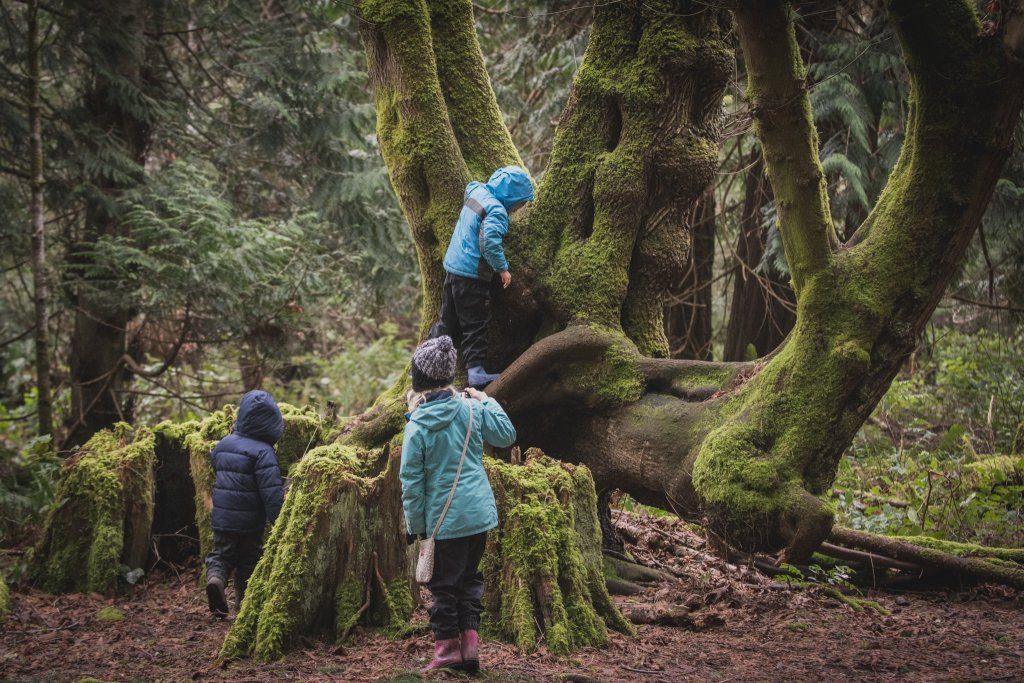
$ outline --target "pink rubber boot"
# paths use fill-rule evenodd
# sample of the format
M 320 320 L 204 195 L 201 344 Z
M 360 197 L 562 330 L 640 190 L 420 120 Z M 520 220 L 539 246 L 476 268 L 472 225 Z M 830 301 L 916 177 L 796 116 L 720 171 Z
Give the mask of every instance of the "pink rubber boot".
M 463 662 L 463 658 L 460 649 L 460 641 L 458 637 L 453 639 L 435 640 L 435 651 L 433 660 L 426 666 L 425 671 L 444 669 L 460 668 Z
M 461 636 L 461 654 L 463 662 L 463 669 L 471 674 L 476 674 L 479 670 L 479 659 L 478 654 L 479 638 L 478 631 L 473 629 L 462 631 Z

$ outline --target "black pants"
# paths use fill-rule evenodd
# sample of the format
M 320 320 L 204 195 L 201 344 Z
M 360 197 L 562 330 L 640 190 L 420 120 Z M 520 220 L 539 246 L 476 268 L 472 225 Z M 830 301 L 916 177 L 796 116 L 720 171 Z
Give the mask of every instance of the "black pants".
M 233 569 L 234 573 L 236 610 L 240 605 L 249 579 L 263 551 L 263 531 L 246 533 L 238 533 L 213 531 L 213 550 L 206 558 L 207 579 L 217 575 L 226 585 Z
M 471 536 L 436 541 L 433 576 L 428 585 L 433 599 L 429 611 L 431 628 L 437 640 L 457 638 L 462 630 L 478 630 L 484 589 L 484 579 L 478 567 L 486 546 L 486 532 Z
M 471 368 L 477 366 L 486 367 L 487 355 L 487 333 L 491 318 L 490 295 L 490 283 L 482 280 L 458 276 L 447 273 L 444 281 L 440 314 L 440 321 L 431 328 L 429 336 L 432 338 L 446 334 L 451 337 L 455 345 L 459 350 L 466 368 Z

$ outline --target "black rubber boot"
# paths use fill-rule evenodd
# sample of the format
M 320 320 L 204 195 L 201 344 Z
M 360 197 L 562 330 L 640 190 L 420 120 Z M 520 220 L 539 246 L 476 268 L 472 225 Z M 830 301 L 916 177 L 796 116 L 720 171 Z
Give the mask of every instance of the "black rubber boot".
M 215 575 L 208 577 L 206 585 L 206 590 L 210 611 L 215 617 L 223 619 L 227 617 L 229 609 L 224 589 L 225 585 L 224 580 L 220 577 Z

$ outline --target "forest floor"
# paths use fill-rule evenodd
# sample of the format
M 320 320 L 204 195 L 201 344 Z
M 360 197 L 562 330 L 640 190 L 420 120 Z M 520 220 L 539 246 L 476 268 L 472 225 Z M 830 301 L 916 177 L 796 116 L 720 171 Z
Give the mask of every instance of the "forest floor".
M 855 608 L 828 595 L 822 588 L 791 588 L 745 567 L 730 565 L 702 551 L 700 539 L 676 522 L 638 516 L 629 523 L 656 531 L 628 549 L 677 577 L 617 601 L 625 610 L 686 606 L 690 612 L 682 627 L 641 625 L 635 638 L 612 633 L 606 647 L 584 649 L 568 657 L 557 657 L 544 650 L 524 655 L 510 645 L 484 642 L 482 681 L 670 682 L 683 681 L 1024 681 L 1024 595 L 1001 588 L 984 586 L 953 592 L 864 592 L 890 613 Z M 210 618 L 195 567 L 153 573 L 129 594 L 118 598 L 79 594 L 55 596 L 24 588 L 12 592 L 12 614 L 0 629 L 0 681 L 79 681 L 88 677 L 105 681 L 419 681 L 416 671 L 426 663 L 433 642 L 426 633 L 395 641 L 370 633 L 356 633 L 343 647 L 312 640 L 277 663 L 260 664 L 249 661 L 216 662 L 216 654 L 231 623 Z M 670 555 L 648 539 L 687 537 L 687 551 Z M 460 680 L 460 674 L 441 674 L 436 680 Z M 426 621 L 425 610 L 420 606 L 413 621 Z

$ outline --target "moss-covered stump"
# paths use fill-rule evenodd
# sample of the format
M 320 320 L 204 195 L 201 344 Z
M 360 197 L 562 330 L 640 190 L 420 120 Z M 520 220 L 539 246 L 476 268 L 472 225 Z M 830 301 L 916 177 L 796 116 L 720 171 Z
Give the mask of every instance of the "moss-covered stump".
M 531 449 L 524 465 L 514 465 L 487 458 L 486 466 L 498 506 L 499 528 L 490 534 L 482 566 L 486 584 L 482 628 L 487 635 L 515 643 L 521 650 L 532 651 L 542 638 L 550 651 L 562 654 L 581 647 L 605 644 L 608 628 L 633 634 L 633 627 L 616 608 L 607 591 L 601 550 L 601 535 L 594 482 L 588 469 L 553 460 Z
M 110 592 L 116 587 L 122 565 L 134 569 L 144 566 L 149 551 L 150 533 L 154 508 L 155 469 L 154 434 L 143 427 L 134 432 L 124 423 L 98 433 L 64 463 L 57 493 L 58 506 L 47 517 L 42 540 L 34 555 L 32 574 L 36 583 L 45 590 L 52 592 Z
M 406 548 L 398 473 L 400 449 L 388 447 L 376 454 L 360 453 L 353 447 L 334 444 L 312 450 L 298 463 L 281 514 L 270 535 L 262 557 L 250 581 L 242 608 L 220 652 L 223 657 L 249 656 L 264 661 L 278 658 L 303 635 L 320 633 L 342 640 L 357 623 L 397 631 L 405 626 L 413 608 L 409 558 Z
M 212 537 L 211 518 L 214 475 L 209 457 L 210 452 L 217 442 L 232 431 L 238 407 L 229 403 L 200 422 L 190 422 L 177 425 L 181 446 L 188 454 L 191 477 L 194 487 L 195 522 L 198 531 L 200 556 L 205 557 L 212 549 Z M 312 407 L 299 408 L 283 403 L 279 405 L 284 417 L 284 433 L 275 448 L 279 465 L 283 476 L 289 476 L 297 462 L 308 452 L 322 443 L 327 426 Z

